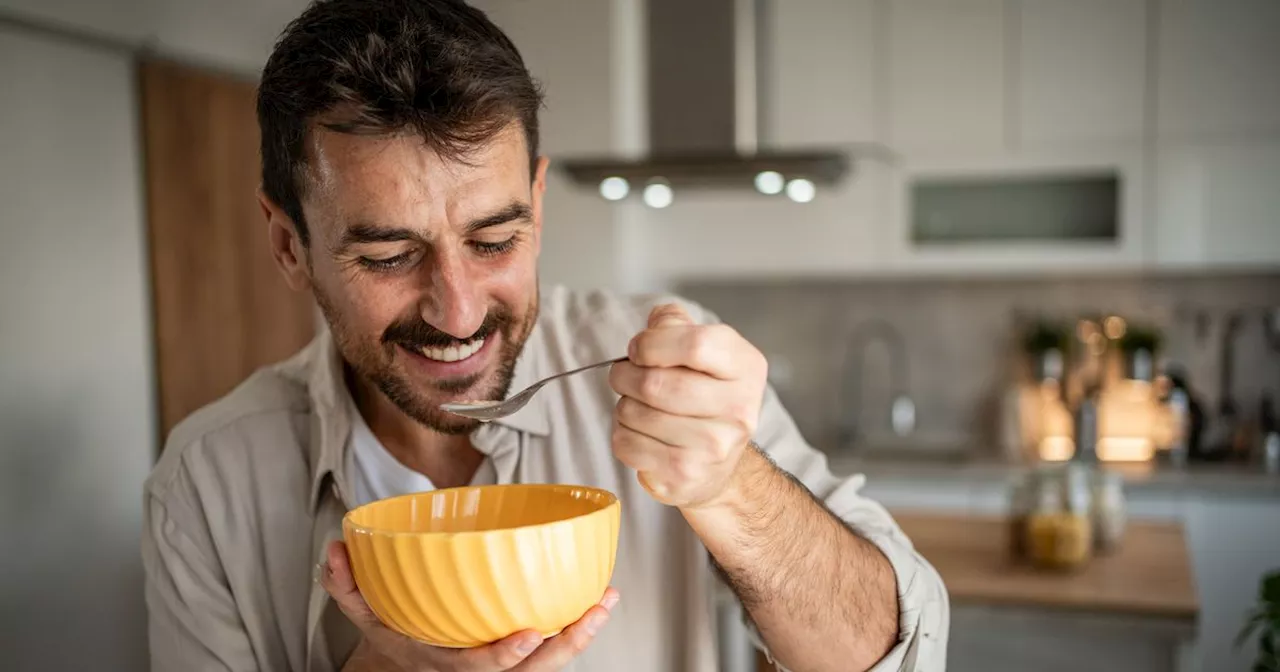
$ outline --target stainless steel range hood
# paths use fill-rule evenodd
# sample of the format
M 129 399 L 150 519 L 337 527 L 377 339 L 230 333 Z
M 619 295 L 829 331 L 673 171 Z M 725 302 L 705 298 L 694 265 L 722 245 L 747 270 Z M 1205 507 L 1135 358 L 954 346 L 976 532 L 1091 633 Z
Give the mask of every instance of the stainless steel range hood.
M 597 189 L 608 177 L 627 180 L 622 193 L 660 180 L 674 189 L 756 189 L 756 176 L 771 171 L 774 188 L 763 189 L 771 194 L 781 190 L 781 180 L 807 179 L 814 185 L 834 185 L 852 170 L 851 147 L 808 148 L 789 151 L 760 143 L 762 75 L 765 63 L 764 0 L 646 0 L 648 155 L 640 158 L 606 157 L 559 159 L 558 164 L 577 184 Z

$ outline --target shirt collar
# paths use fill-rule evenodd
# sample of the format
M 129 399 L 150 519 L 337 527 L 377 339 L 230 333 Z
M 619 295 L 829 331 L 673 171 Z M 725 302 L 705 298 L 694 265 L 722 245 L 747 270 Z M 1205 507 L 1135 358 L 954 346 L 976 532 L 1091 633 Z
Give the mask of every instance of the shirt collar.
M 348 485 L 342 480 L 345 452 L 351 432 L 354 405 L 349 401 L 350 393 L 346 388 L 343 362 L 327 328 L 323 328 L 301 355 L 309 372 L 306 378 L 312 407 L 309 449 L 312 468 L 310 502 L 313 512 L 318 504 L 325 482 L 332 476 L 337 487 L 345 493 Z M 486 453 L 498 443 L 492 440 L 492 434 L 507 429 L 540 436 L 549 435 L 550 429 L 547 400 L 536 394 L 522 410 L 510 416 L 481 426 L 473 435 L 476 448 Z M 522 390 L 545 377 L 546 363 L 544 328 L 540 319 L 531 331 L 514 368 L 509 394 Z

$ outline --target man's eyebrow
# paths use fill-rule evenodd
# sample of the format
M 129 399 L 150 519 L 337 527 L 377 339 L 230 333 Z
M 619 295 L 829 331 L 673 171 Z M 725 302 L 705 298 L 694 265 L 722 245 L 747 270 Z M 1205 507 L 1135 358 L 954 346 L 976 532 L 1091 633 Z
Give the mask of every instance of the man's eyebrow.
M 466 233 L 473 233 L 485 228 L 522 220 L 532 220 L 533 214 L 532 208 L 525 202 L 513 202 L 504 208 L 487 216 L 471 221 L 466 228 Z
M 366 223 L 357 223 L 348 227 L 344 232 L 340 241 L 335 250 L 340 251 L 345 250 L 354 245 L 384 242 L 394 242 L 406 240 L 418 240 L 422 237 L 414 230 L 406 228 L 393 228 L 379 227 Z

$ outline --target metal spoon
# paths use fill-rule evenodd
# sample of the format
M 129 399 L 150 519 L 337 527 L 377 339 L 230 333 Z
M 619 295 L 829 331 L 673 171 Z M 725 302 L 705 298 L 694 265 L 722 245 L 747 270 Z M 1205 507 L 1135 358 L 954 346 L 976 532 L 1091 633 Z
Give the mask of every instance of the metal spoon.
M 610 365 L 627 360 L 627 357 L 621 357 L 583 367 L 551 376 L 536 383 L 503 401 L 480 401 L 447 403 L 440 405 L 441 409 L 454 414 L 485 422 L 509 416 L 521 410 L 540 389 L 551 381 L 585 371 Z

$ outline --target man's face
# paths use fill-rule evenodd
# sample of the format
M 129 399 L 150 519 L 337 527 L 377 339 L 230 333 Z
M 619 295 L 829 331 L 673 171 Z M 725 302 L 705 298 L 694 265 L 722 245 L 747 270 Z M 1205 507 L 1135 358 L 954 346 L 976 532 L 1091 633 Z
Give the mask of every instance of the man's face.
M 302 205 L 311 236 L 305 272 L 341 354 L 355 374 L 374 386 L 405 413 L 434 430 L 454 434 L 472 431 L 476 422 L 440 411 L 439 404 L 456 400 L 500 399 L 508 393 L 516 359 L 536 320 L 538 308 L 537 259 L 540 245 L 542 196 L 546 164 L 542 160 L 532 180 L 523 130 L 513 124 L 462 162 L 444 160 L 413 133 L 376 138 L 313 129 L 309 149 L 309 181 Z

